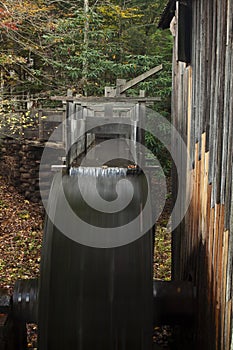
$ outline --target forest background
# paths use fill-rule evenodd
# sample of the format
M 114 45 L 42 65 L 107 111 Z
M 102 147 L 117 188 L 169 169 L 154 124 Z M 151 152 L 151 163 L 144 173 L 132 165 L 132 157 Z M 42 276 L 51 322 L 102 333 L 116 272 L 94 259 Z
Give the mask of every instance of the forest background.
M 163 64 L 163 70 L 157 75 L 141 83 L 135 88 L 129 91 L 130 96 L 137 93 L 139 89 L 145 89 L 148 96 L 160 96 L 163 101 L 157 107 L 160 112 L 169 113 L 171 84 L 171 68 L 172 38 L 169 31 L 162 31 L 157 28 L 158 22 L 167 1 L 163 0 L 146 1 L 136 0 L 115 1 L 81 0 L 63 0 L 59 1 L 51 0 L 8 0 L 0 2 L 0 72 L 1 80 L 0 91 L 1 113 L 11 113 L 17 106 L 17 102 L 32 100 L 35 106 L 38 100 L 48 104 L 49 96 L 66 94 L 67 89 L 72 90 L 74 94 L 80 94 L 85 96 L 98 95 L 104 95 L 104 86 L 114 86 L 117 78 L 131 79 L 157 65 Z

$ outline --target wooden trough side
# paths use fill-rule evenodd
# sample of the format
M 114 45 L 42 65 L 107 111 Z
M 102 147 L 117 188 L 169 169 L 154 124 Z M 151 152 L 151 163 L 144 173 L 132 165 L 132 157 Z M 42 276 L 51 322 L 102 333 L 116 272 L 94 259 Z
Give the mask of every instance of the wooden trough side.
M 195 349 L 228 350 L 233 348 L 232 325 L 232 290 L 233 222 L 232 170 L 233 100 L 233 2 L 228 0 L 195 0 L 177 2 L 176 15 L 177 30 L 174 41 L 173 80 L 173 90 L 172 111 L 174 124 L 186 143 L 191 159 L 191 167 L 187 169 L 187 177 L 192 179 L 192 199 L 186 215 L 182 223 L 173 233 L 173 275 L 174 279 L 192 280 L 197 289 L 197 314 L 195 330 L 195 336 L 196 340 Z M 192 19 L 191 64 L 178 61 L 179 39 L 178 35 L 179 21 L 184 20 L 179 15 L 180 6 L 190 6 L 192 13 Z

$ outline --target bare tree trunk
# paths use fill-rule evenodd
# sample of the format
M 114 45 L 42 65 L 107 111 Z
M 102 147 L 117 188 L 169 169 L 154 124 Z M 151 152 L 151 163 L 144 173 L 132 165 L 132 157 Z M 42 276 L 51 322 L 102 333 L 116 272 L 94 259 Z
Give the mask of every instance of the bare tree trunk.
M 87 83 L 88 65 L 88 60 L 87 55 L 88 57 L 89 36 L 89 0 L 84 0 L 84 12 L 85 16 L 84 31 L 84 51 L 83 70 L 82 77 L 84 84 L 83 88 L 84 94 L 86 97 L 87 95 Z

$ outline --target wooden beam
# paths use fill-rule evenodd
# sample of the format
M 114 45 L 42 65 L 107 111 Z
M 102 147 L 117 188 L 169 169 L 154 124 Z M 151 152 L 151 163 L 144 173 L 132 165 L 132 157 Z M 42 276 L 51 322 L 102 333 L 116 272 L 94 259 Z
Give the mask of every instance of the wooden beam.
M 79 104 L 86 103 L 92 103 L 117 102 L 125 102 L 132 103 L 143 102 L 148 103 L 146 102 L 151 102 L 161 101 L 161 97 L 137 97 L 133 98 L 129 97 L 120 97 L 122 96 L 116 97 L 97 97 L 93 96 L 87 97 L 79 97 L 57 96 L 53 96 L 52 95 L 51 100 L 62 101 L 66 101 L 75 102 Z
M 157 66 L 142 74 L 131 80 L 127 82 L 123 85 L 121 85 L 120 89 L 120 93 L 122 93 L 130 88 L 143 81 L 154 74 L 158 72 L 163 68 L 162 64 L 158 66 Z

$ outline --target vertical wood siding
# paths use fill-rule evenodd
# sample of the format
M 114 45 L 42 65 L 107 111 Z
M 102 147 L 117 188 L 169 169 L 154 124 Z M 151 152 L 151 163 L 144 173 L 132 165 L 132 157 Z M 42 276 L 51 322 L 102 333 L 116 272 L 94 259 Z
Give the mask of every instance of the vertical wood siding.
M 232 286 L 233 226 L 232 172 L 233 102 L 233 0 L 192 0 L 193 21 L 192 26 L 192 60 L 190 65 L 176 61 L 177 40 L 175 39 L 172 111 L 174 124 L 185 140 L 191 158 L 192 168 L 187 170 L 187 176 L 192 178 L 193 196 L 185 220 L 173 234 L 174 272 L 174 278 L 192 279 L 197 288 L 197 314 L 196 329 L 197 349 L 209 350 L 228 350 L 233 349 L 232 331 Z

